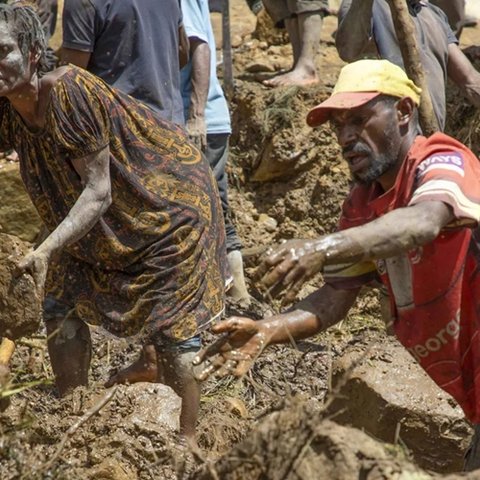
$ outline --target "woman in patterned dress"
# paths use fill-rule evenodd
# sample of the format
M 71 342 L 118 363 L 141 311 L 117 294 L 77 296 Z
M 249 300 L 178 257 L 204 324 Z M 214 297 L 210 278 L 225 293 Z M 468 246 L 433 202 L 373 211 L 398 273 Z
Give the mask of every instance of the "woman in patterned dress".
M 130 337 L 147 345 L 154 345 L 159 362 L 164 368 L 158 379 L 172 386 L 182 398 L 181 432 L 188 437 L 193 438 L 199 399 L 199 387 L 193 376 L 189 356 L 199 348 L 199 333 L 222 313 L 225 276 L 225 248 L 221 209 L 211 173 L 201 154 L 190 144 L 182 130 L 156 116 L 148 107 L 110 87 L 84 70 L 69 66 L 41 75 L 46 46 L 40 21 L 29 7 L 0 5 L 0 150 L 15 149 L 19 154 L 21 175 L 30 197 L 51 235 L 21 261 L 19 268 L 32 274 L 42 295 L 48 271 L 44 314 L 48 333 L 58 331 L 49 341 L 49 351 L 60 395 L 87 382 L 91 347 L 88 323 L 100 325 L 117 336 Z

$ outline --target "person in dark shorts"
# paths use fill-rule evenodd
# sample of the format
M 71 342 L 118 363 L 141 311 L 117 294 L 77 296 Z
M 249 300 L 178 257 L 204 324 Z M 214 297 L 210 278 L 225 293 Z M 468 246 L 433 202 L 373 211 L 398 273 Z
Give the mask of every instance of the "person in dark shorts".
M 424 68 L 431 98 L 440 130 L 444 129 L 446 113 L 446 82 L 448 77 L 457 84 L 472 104 L 480 107 L 480 75 L 458 46 L 458 41 L 451 29 L 443 11 L 430 3 L 416 0 L 408 0 L 409 10 L 417 32 L 421 60 Z M 403 68 L 403 61 L 391 14 L 390 8 L 387 0 L 342 0 L 338 16 L 338 28 L 336 36 L 336 45 L 340 56 L 344 61 L 351 62 L 364 58 L 384 58 Z

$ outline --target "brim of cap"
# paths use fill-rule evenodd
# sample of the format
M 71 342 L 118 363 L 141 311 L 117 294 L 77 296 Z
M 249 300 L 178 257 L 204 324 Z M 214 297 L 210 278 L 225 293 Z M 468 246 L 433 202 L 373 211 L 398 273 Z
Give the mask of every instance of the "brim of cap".
M 378 92 L 341 92 L 333 95 L 325 101 L 313 108 L 307 115 L 306 121 L 309 126 L 314 127 L 318 126 L 329 120 L 333 111 L 338 110 L 350 109 L 358 107 L 367 103 L 382 94 Z

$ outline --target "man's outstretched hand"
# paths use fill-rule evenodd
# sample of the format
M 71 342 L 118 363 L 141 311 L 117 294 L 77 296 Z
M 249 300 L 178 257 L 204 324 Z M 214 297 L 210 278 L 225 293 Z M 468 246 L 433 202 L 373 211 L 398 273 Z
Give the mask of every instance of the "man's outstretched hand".
M 202 369 L 196 377 L 200 380 L 204 380 L 210 376 L 223 377 L 229 375 L 233 375 L 239 377 L 244 375 L 251 367 L 266 345 L 267 336 L 265 328 L 261 322 L 257 322 L 245 317 L 231 317 L 227 320 L 219 323 L 212 328 L 212 332 L 223 335 L 213 343 L 202 350 L 193 361 L 194 365 L 201 365 Z
M 293 239 L 285 242 L 267 251 L 267 255 L 263 260 L 257 269 L 256 276 L 264 286 L 268 288 L 270 293 L 273 297 L 277 296 L 280 292 L 286 291 L 281 303 L 287 304 L 294 301 L 302 286 L 307 280 L 323 268 L 325 261 L 325 253 L 318 248 L 318 242 L 314 240 L 301 240 Z

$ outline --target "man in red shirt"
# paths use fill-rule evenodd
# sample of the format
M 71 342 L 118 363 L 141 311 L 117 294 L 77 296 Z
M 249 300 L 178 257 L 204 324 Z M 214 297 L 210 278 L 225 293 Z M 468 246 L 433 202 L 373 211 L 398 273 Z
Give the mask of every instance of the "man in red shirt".
M 311 336 L 338 322 L 347 314 L 362 286 L 380 277 L 390 292 L 393 327 L 397 337 L 437 384 L 455 398 L 471 422 L 480 424 L 480 248 L 480 163 L 475 155 L 461 143 L 441 133 L 425 138 L 420 133 L 417 109 L 420 99 L 420 91 L 400 68 L 385 60 L 361 60 L 344 67 L 331 97 L 310 112 L 306 121 L 313 127 L 330 120 L 354 180 L 350 193 L 344 203 L 338 232 L 315 240 L 291 240 L 277 247 L 259 267 L 263 283 L 276 291 L 284 289 L 287 302 L 294 299 L 305 279 L 323 269 L 326 284 L 298 303 L 288 312 L 256 322 L 246 318 L 234 317 L 213 327 L 215 332 L 228 334 L 197 356 L 196 363 L 204 362 L 202 377 L 210 375 L 243 374 L 265 346 Z M 480 455 L 475 441 L 466 464 L 467 469 L 480 468 Z

